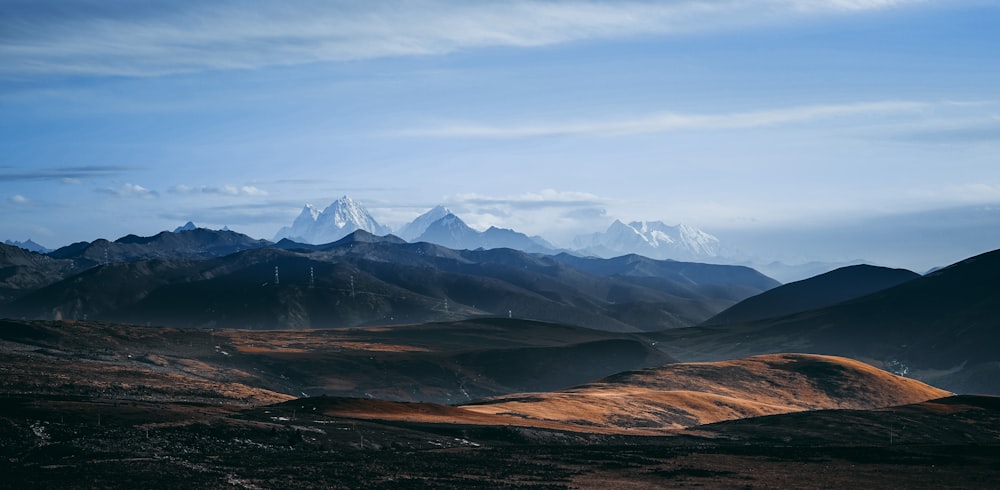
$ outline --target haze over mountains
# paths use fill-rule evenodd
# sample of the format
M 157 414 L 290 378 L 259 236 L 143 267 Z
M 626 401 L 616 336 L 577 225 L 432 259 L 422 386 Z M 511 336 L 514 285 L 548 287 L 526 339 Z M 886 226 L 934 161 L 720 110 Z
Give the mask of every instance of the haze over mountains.
M 845 266 L 867 263 L 860 259 L 839 262 L 801 261 L 781 262 L 748 254 L 704 231 L 686 224 L 668 225 L 661 221 L 613 221 L 606 230 L 579 235 L 563 246 L 556 245 L 540 236 L 529 236 L 516 230 L 491 226 L 481 231 L 469 225 L 458 215 L 441 205 L 432 208 L 394 231 L 378 222 L 364 205 L 344 195 L 322 210 L 307 203 L 290 225 L 282 227 L 271 239 L 276 242 L 286 239 L 302 244 L 321 245 L 336 241 L 355 231 L 362 230 L 377 236 L 385 236 L 391 233 L 409 242 L 428 242 L 459 250 L 510 248 L 531 253 L 557 254 L 562 252 L 607 258 L 633 254 L 659 259 L 749 266 L 783 282 L 800 280 Z M 42 253 L 51 251 L 32 241 L 14 242 L 8 240 L 10 244 Z M 196 229 L 196 225 L 189 220 L 185 225 L 175 228 L 174 232 Z
M 688 225 L 669 226 L 661 222 L 633 222 L 626 225 L 617 219 L 606 231 L 581 236 L 574 240 L 574 246 L 578 254 L 608 257 L 629 254 L 636 254 L 658 259 L 691 260 L 718 258 L 720 251 L 719 239 Z M 513 230 L 494 227 L 479 231 L 469 226 L 459 217 L 443 206 L 436 206 L 399 228 L 395 234 L 407 241 L 436 243 L 453 249 L 511 248 L 528 252 L 557 253 L 561 250 L 541 237 L 531 237 Z M 347 196 L 343 196 L 321 211 L 308 203 L 292 224 L 279 230 L 273 240 L 277 242 L 284 238 L 303 243 L 318 245 L 335 241 L 357 230 L 362 230 L 380 236 L 390 233 L 389 228 L 379 224 L 361 204 Z

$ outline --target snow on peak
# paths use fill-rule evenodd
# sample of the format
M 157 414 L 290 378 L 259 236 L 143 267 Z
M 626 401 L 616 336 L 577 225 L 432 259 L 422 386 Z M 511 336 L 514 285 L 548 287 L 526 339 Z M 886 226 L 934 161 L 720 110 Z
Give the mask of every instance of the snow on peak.
M 364 206 L 345 195 L 332 203 L 322 211 L 310 204 L 306 204 L 291 226 L 282 228 L 275 236 L 275 241 L 286 238 L 303 243 L 319 244 L 328 243 L 338 240 L 357 230 L 363 230 L 376 235 L 385 235 L 389 233 L 388 229 L 377 222 L 370 214 Z
M 637 254 L 653 258 L 664 259 L 694 260 L 719 256 L 719 239 L 696 228 L 683 224 L 675 226 L 668 225 L 660 221 L 634 221 L 626 224 L 616 219 L 605 232 L 579 236 L 574 241 L 574 245 L 585 252 L 606 256 L 629 254 Z
M 425 232 L 430 225 L 442 218 L 452 213 L 449 209 L 441 205 L 438 205 L 417 217 L 411 222 L 399 229 L 397 235 L 407 241 L 413 241 Z

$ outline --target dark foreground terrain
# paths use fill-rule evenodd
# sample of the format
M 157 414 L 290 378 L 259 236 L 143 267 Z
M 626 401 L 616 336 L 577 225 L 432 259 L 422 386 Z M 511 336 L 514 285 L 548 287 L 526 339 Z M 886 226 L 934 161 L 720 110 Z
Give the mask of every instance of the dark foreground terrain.
M 677 364 L 657 352 L 646 338 L 537 322 L 495 319 L 441 324 L 317 331 L 205 331 L 80 322 L 0 321 L 0 488 L 672 488 L 995 488 L 1000 472 L 1000 397 L 959 396 L 840 357 L 781 354 L 715 363 Z M 561 389 L 583 378 L 592 382 Z
M 658 437 L 584 434 L 524 428 L 439 424 L 389 423 L 327 415 L 326 407 L 340 400 L 322 397 L 254 408 L 188 403 L 163 403 L 42 396 L 7 396 L 0 401 L 0 462 L 4 468 L 3 488 L 634 488 L 694 487 L 739 488 L 995 488 L 1000 469 L 1000 399 L 993 397 L 954 397 L 886 410 L 804 412 L 713 424 Z

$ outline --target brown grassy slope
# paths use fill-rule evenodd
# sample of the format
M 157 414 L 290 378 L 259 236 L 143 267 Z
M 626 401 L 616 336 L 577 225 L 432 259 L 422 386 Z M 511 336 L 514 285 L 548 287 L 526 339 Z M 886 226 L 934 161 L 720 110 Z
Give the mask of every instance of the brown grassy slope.
M 462 407 L 473 412 L 513 416 L 525 419 L 575 424 L 585 431 L 588 427 L 616 427 L 620 429 L 644 431 L 687 427 L 727 420 L 807 410 L 838 408 L 867 409 L 914 403 L 945 396 L 949 393 L 914 380 L 902 378 L 850 359 L 826 356 L 794 354 L 775 354 L 725 362 L 676 364 L 617 375 L 576 388 L 549 393 L 512 395 L 495 398 Z
M 186 402 L 244 404 L 269 404 L 295 398 L 262 385 L 259 374 L 217 360 L 228 357 L 215 348 L 210 332 L 161 328 L 147 328 L 122 325 L 77 322 L 24 322 L 0 320 L 0 394 L 53 396 L 66 395 L 75 397 L 162 402 Z
M 33 393 L 113 396 L 120 398 L 202 399 L 218 397 L 255 403 L 269 403 L 301 396 L 373 397 L 387 400 L 432 402 L 449 404 L 511 393 L 545 391 L 570 387 L 619 372 L 664 364 L 672 361 L 639 337 L 547 323 L 502 318 L 433 324 L 327 330 L 290 330 L 274 331 L 177 329 L 76 321 L 0 321 L 0 393 L 23 394 Z

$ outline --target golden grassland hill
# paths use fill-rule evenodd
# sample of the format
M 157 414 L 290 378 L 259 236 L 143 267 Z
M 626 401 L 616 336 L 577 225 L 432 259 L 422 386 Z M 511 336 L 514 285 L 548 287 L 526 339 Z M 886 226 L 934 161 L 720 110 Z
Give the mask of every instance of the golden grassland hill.
M 780 354 L 724 362 L 676 364 L 624 373 L 574 388 L 549 392 L 511 394 L 452 407 L 355 399 L 341 400 L 324 406 L 326 413 L 360 418 L 411 422 L 519 426 L 592 433 L 649 435 L 671 433 L 678 429 L 727 420 L 819 409 L 869 409 L 920 402 L 949 395 L 946 391 L 888 373 L 856 361 L 828 356 Z

